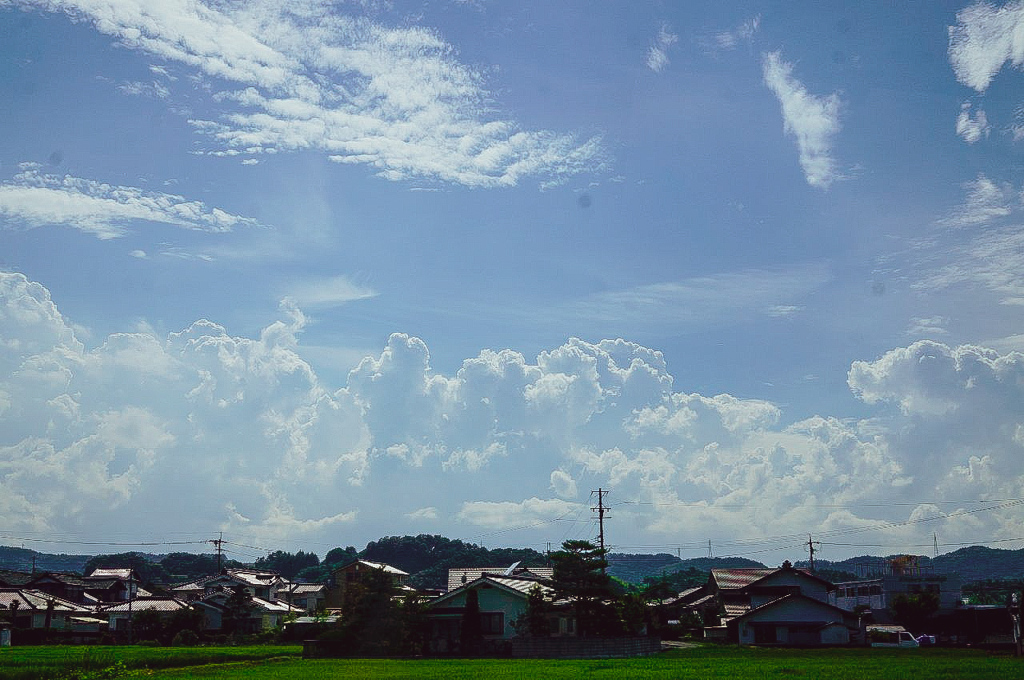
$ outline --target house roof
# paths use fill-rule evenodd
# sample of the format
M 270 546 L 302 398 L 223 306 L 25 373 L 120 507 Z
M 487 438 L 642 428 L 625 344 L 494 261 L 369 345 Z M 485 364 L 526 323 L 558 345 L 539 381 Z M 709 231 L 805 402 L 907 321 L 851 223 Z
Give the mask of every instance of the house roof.
M 256 570 L 233 568 L 226 569 L 227 575 L 247 585 L 256 586 L 265 586 L 286 581 L 278 573 L 274 572 Z
M 135 578 L 135 574 L 131 568 L 96 568 L 89 575 L 84 578 L 89 579 L 111 579 L 126 580 Z
M 742 569 L 712 569 L 711 578 L 717 583 L 719 590 L 739 590 L 756 585 L 769 578 L 784 573 L 791 573 L 800 577 L 816 581 L 832 589 L 834 584 L 806 570 L 789 567 L 765 569 L 760 568 Z
M 36 575 L 26 572 L 4 569 L 0 569 L 0 585 L 4 585 L 12 587 L 25 585 L 34 579 Z
M 335 570 L 335 572 L 347 570 L 354 565 L 366 566 L 372 569 L 382 569 L 387 573 L 395 575 L 401 575 L 408 576 L 408 572 L 402 570 L 384 563 L 374 562 L 362 559 L 357 559 L 342 566 Z
M 103 613 L 116 612 L 139 612 L 145 610 L 154 610 L 162 612 L 171 612 L 180 610 L 188 607 L 188 605 L 175 598 L 161 597 L 145 597 L 132 600 L 131 603 L 127 602 L 122 602 L 101 607 L 99 611 Z
M 326 585 L 322 584 L 303 584 L 294 584 L 288 588 L 288 592 L 293 595 L 315 594 L 326 592 Z
M 511 575 L 535 580 L 550 580 L 553 575 L 553 567 L 514 567 L 511 574 L 507 574 L 509 567 L 471 567 L 469 568 L 451 568 L 448 572 L 448 591 L 454 590 L 486 574 L 497 576 Z
M 839 616 L 838 621 L 844 621 L 855 616 L 851 612 L 802 594 L 792 593 L 751 609 L 735 618 L 741 619 L 760 614 L 787 603 L 798 601 L 802 601 L 813 605 L 818 608 L 830 610 L 835 614 Z
M 732 568 L 728 569 L 711 569 L 711 579 L 714 580 L 720 590 L 737 590 L 745 587 L 777 571 L 777 569 L 769 568 Z
M 533 588 L 539 587 L 545 595 L 550 596 L 554 592 L 552 588 L 532 578 L 520 578 L 512 576 L 496 576 L 485 574 L 431 601 L 428 606 L 432 608 L 438 606 L 452 599 L 460 593 L 486 583 L 493 585 L 510 594 L 525 599 Z
M 54 611 L 63 612 L 79 612 L 86 613 L 91 612 L 90 608 L 62 598 L 51 595 L 39 590 L 18 588 L 1 588 L 0 593 L 0 605 L 5 609 L 9 609 L 14 601 L 19 602 L 19 611 L 45 611 L 50 601 L 54 602 Z

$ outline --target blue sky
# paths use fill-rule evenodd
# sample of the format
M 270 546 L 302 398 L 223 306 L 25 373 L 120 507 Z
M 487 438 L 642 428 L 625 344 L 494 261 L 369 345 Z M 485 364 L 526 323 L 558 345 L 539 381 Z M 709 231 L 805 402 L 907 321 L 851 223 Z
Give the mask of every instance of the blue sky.
M 437 533 L 492 545 L 532 545 L 594 536 L 590 491 L 611 488 L 608 540 L 617 550 L 703 554 L 710 538 L 720 551 L 776 562 L 801 556 L 800 536 L 821 536 L 824 558 L 974 542 L 1018 548 L 1024 481 L 1024 229 L 1024 39 L 1024 4 L 720 3 L 698 8 L 675 3 L 235 2 L 0 0 L 0 517 L 0 540 L 75 551 L 76 541 L 202 540 L 221 530 L 249 547 L 321 552 L 390 534 Z

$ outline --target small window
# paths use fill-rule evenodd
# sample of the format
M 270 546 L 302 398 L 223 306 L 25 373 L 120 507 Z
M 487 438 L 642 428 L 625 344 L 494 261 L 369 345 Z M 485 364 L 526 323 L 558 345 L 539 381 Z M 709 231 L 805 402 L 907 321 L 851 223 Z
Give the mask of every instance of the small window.
M 500 612 L 495 613 L 480 613 L 481 631 L 484 635 L 500 635 L 504 633 L 504 614 Z

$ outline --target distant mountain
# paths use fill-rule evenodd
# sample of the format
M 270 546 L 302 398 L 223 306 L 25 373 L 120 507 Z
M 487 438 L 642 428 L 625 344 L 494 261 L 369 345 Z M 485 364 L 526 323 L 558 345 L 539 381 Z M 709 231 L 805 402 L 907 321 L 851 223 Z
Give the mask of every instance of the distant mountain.
M 71 572 L 80 573 L 92 555 L 58 554 L 43 553 L 30 549 L 7 546 L 0 546 L 0 568 L 25 572 L 38 571 Z
M 609 574 L 627 583 L 640 584 L 648 577 L 657 577 L 693 568 L 706 573 L 712 569 L 731 568 L 764 568 L 765 564 L 744 558 L 737 557 L 717 558 L 696 558 L 682 559 L 666 553 L 652 554 L 638 554 L 610 553 L 607 557 Z
M 989 579 L 1024 579 L 1024 549 L 1014 550 L 997 549 L 980 546 L 969 546 L 931 558 L 924 556 L 917 556 L 921 567 L 929 569 L 938 574 L 958 573 L 964 584 Z M 883 557 L 865 555 L 836 562 L 822 560 L 816 561 L 816 567 L 834 569 L 854 574 L 859 578 L 867 578 L 883 571 L 886 560 L 895 556 Z

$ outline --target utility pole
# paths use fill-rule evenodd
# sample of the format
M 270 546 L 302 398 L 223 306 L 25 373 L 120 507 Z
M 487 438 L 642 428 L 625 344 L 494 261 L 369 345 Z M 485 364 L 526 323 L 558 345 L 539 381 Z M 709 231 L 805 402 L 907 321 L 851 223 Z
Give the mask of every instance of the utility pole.
M 217 554 L 217 571 L 219 575 L 222 570 L 222 552 L 223 536 L 223 532 L 219 532 L 219 539 L 212 539 L 208 541 L 216 546 Z
M 933 553 L 933 558 L 937 558 L 939 553 L 938 554 L 937 534 L 933 532 L 933 546 L 934 544 Z
M 810 534 L 808 534 L 808 541 L 807 543 L 809 551 L 810 565 L 810 571 L 813 573 L 815 570 L 814 562 L 815 546 L 814 548 L 816 542 L 813 542 Z M 820 546 L 820 541 L 816 543 Z
M 709 559 L 713 558 L 712 542 L 710 538 L 708 541 L 708 557 Z
M 592 491 L 598 495 L 598 504 L 596 508 L 591 508 L 593 512 L 595 509 L 598 513 L 599 525 L 599 546 L 602 552 L 602 556 L 604 556 L 605 546 L 603 522 L 607 508 L 603 503 L 603 498 L 608 492 L 603 490 L 601 487 L 596 492 Z M 605 573 L 605 568 L 602 568 L 602 572 Z

